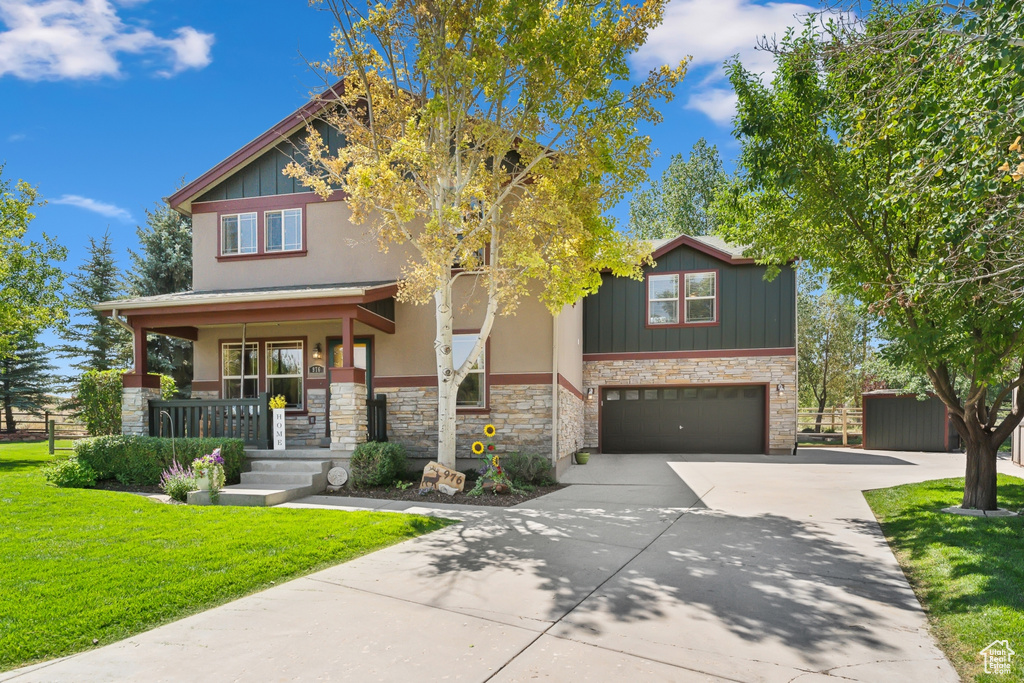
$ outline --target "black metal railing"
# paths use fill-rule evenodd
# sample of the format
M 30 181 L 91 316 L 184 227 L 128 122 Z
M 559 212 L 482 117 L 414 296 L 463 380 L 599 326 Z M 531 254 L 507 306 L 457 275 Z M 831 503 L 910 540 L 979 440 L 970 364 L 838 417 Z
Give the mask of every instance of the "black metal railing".
M 376 394 L 374 398 L 367 398 L 367 435 L 368 441 L 388 442 L 387 429 L 387 398 L 386 394 Z
M 269 397 L 267 393 L 261 393 L 257 398 L 237 399 L 210 399 L 154 400 L 149 402 L 149 436 L 185 438 L 221 437 L 242 439 L 248 445 L 260 448 L 269 448 L 271 444 L 271 413 L 268 403 Z

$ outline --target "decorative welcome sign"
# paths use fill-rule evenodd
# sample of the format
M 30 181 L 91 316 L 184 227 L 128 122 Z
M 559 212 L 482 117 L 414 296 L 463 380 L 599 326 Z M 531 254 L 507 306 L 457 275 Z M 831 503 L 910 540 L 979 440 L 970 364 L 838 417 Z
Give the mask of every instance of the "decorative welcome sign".
M 443 484 L 451 487 L 460 492 L 464 490 L 465 480 L 465 474 L 441 465 L 437 461 L 432 461 L 425 466 L 419 489 L 440 490 L 439 486 Z
M 272 409 L 272 429 L 274 450 L 285 450 L 285 409 Z

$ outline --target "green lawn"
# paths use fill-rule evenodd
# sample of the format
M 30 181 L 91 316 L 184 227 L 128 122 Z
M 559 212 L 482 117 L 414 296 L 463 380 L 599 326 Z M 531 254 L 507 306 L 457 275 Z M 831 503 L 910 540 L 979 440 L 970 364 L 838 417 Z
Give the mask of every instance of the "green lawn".
M 1024 681 L 1024 518 L 983 518 L 958 516 L 941 513 L 941 508 L 961 504 L 964 479 L 946 479 L 871 491 L 865 494 L 895 554 L 929 616 L 933 631 L 947 655 L 965 681 Z M 1011 675 L 985 675 L 979 651 L 996 639 L 1007 639 L 1017 654 L 1012 660 L 1013 668 Z M 1024 479 L 999 475 L 999 506 L 1015 511 L 1024 507 Z
M 159 504 L 132 494 L 91 490 L 59 489 L 46 485 L 39 468 L 50 459 L 45 444 L 0 444 L 0 671 L 94 647 L 93 638 L 103 645 L 281 582 L 447 525 L 450 521 L 398 514 L 262 508 L 198 507 Z

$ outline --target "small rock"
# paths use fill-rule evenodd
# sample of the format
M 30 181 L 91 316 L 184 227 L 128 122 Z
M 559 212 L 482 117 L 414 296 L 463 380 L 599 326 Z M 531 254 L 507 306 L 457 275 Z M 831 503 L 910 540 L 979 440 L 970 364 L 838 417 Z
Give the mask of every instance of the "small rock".
M 97 645 L 99 642 L 99 640 L 95 638 L 92 640 L 92 644 L 95 645 Z
M 450 486 L 446 484 L 438 484 L 438 490 L 443 493 L 449 496 L 454 496 L 458 492 L 457 488 Z

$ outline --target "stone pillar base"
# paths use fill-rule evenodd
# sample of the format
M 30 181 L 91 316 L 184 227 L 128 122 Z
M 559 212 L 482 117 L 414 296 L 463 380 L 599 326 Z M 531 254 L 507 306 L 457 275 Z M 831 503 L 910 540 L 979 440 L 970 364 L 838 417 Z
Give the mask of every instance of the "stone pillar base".
M 366 441 L 367 435 L 367 422 L 366 389 L 365 384 L 353 382 L 334 382 L 330 386 L 331 451 L 353 451 L 357 445 Z
M 134 387 L 125 386 L 122 390 L 122 435 L 149 436 L 149 402 L 160 398 L 160 388 Z

